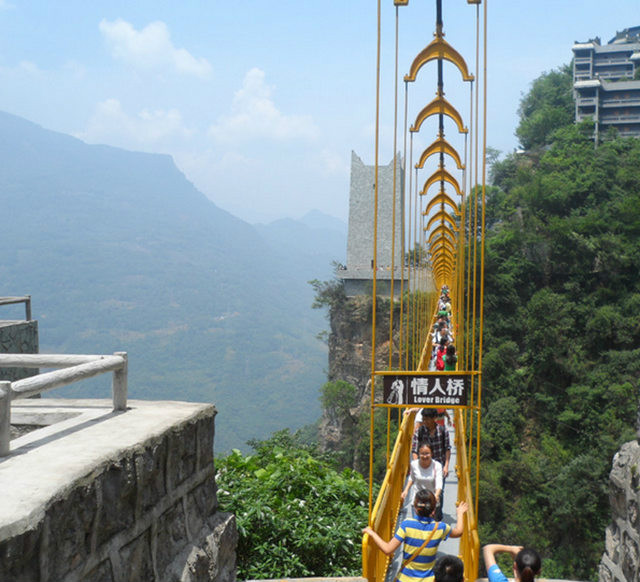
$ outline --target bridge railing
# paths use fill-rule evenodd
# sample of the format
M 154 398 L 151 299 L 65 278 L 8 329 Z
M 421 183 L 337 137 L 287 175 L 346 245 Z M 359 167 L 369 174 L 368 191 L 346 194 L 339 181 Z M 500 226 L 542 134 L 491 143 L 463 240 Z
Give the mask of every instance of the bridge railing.
M 401 497 L 410 463 L 412 439 L 414 427 L 415 410 L 405 415 L 400 427 L 390 459 L 387 471 L 372 512 L 370 526 L 384 539 L 391 539 L 395 532 L 397 519 L 402 502 Z M 367 578 L 369 582 L 384 582 L 390 558 L 377 549 L 376 545 L 370 540 L 368 535 L 364 535 L 362 543 L 363 569 L 363 577 Z
M 43 368 L 62 368 L 12 382 L 0 382 L 0 456 L 7 456 L 10 452 L 11 401 L 18 399 L 31 397 L 53 389 L 109 372 L 113 372 L 112 387 L 113 409 L 119 411 L 127 410 L 127 352 L 117 352 L 112 355 L 55 355 L 33 354 L 0 354 L 0 367 Z
M 478 531 L 478 524 L 473 497 L 473 490 L 471 485 L 470 470 L 467 459 L 467 445 L 465 440 L 466 428 L 464 422 L 464 415 L 462 410 L 456 409 L 454 414 L 456 430 L 455 435 L 456 457 L 456 472 L 458 480 L 458 487 L 457 498 L 458 502 L 467 501 L 468 509 L 464 523 L 464 530 L 460 542 L 460 552 L 465 568 L 465 579 L 474 580 L 477 576 L 479 566 L 480 546 Z

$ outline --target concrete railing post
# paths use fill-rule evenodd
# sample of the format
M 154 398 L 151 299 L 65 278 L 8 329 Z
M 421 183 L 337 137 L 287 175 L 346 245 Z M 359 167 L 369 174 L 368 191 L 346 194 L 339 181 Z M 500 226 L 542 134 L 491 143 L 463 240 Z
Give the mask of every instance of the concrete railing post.
M 115 352 L 114 355 L 122 357 L 124 361 L 123 366 L 113 372 L 112 390 L 113 394 L 113 404 L 114 410 L 123 411 L 127 409 L 127 398 L 128 386 L 127 373 L 128 364 L 126 352 Z
M 32 318 L 31 311 L 31 296 L 27 295 L 25 299 L 25 315 L 26 321 L 31 321 L 31 316 Z
M 11 414 L 11 382 L 3 381 L 0 384 L 0 456 L 7 456 L 10 452 L 10 436 Z

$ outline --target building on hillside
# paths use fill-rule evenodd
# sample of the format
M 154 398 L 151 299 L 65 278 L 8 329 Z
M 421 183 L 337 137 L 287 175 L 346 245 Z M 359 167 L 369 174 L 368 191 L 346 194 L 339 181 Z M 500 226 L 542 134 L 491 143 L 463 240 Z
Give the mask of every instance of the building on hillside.
M 598 37 L 585 42 L 575 42 L 572 48 L 574 55 L 573 78 L 576 123 L 591 118 L 595 124 L 595 139 L 612 127 L 623 137 L 640 137 L 640 25 L 620 31 L 607 45 L 602 45 Z
M 373 233 L 375 178 L 375 167 L 365 165 L 356 153 L 352 151 L 347 252 L 347 265 L 338 271 L 338 277 L 343 280 L 347 296 L 371 294 L 372 288 L 374 259 L 373 254 Z M 376 289 L 377 295 L 390 296 L 392 279 L 394 282 L 394 296 L 399 296 L 401 279 L 406 271 L 403 267 L 402 227 L 404 210 L 403 197 L 403 164 L 401 158 L 397 155 L 395 170 L 393 159 L 387 166 L 379 166 L 378 171 L 379 186 L 378 190 L 377 253 Z M 396 203 L 394 212 L 394 173 Z

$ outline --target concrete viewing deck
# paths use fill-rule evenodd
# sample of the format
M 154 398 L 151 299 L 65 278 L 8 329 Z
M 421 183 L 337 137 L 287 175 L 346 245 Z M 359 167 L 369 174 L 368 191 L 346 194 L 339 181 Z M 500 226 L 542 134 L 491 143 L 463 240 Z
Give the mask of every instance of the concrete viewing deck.
M 12 424 L 43 426 L 11 441 L 11 455 L 0 459 L 0 489 L 3 493 L 0 499 L 0 539 L 26 531 L 42 518 L 46 506 L 78 480 L 88 476 L 99 466 L 116 459 L 124 450 L 135 448 L 148 439 L 160 436 L 174 426 L 211 412 L 212 405 L 178 402 L 129 401 L 129 411 L 114 413 L 111 399 L 74 399 L 19 399 L 12 404 Z
M 163 580 L 231 582 L 234 577 L 236 534 L 235 521 L 232 515 L 217 511 L 213 455 L 214 420 L 216 411 L 212 404 L 177 402 L 129 401 L 126 411 L 114 411 L 113 400 L 44 399 L 18 399 L 11 404 L 12 424 L 33 429 L 11 441 L 10 455 L 0 458 L 0 556 L 0 581 L 35 580 L 42 582 L 142 582 L 148 580 Z

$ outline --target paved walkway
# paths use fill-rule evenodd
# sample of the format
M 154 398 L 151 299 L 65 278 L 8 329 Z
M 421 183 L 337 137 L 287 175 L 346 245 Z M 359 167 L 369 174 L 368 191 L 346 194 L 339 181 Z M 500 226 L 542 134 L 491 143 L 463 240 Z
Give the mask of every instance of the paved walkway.
M 456 521 L 456 506 L 458 482 L 457 476 L 455 472 L 456 458 L 456 453 L 454 445 L 455 437 L 453 428 L 448 427 L 449 436 L 452 447 L 450 461 L 450 473 L 446 480 L 443 492 L 444 496 L 443 521 L 449 524 L 453 527 Z M 385 582 L 393 582 L 398 574 L 402 561 L 402 545 L 394 556 L 389 566 Z M 444 554 L 459 555 L 459 538 L 454 539 L 450 538 L 445 541 L 440 543 L 438 550 L 437 557 Z M 404 519 L 410 516 L 412 510 L 408 501 L 406 501 L 401 510 L 398 520 L 398 524 Z M 451 411 L 449 415 L 453 418 Z

